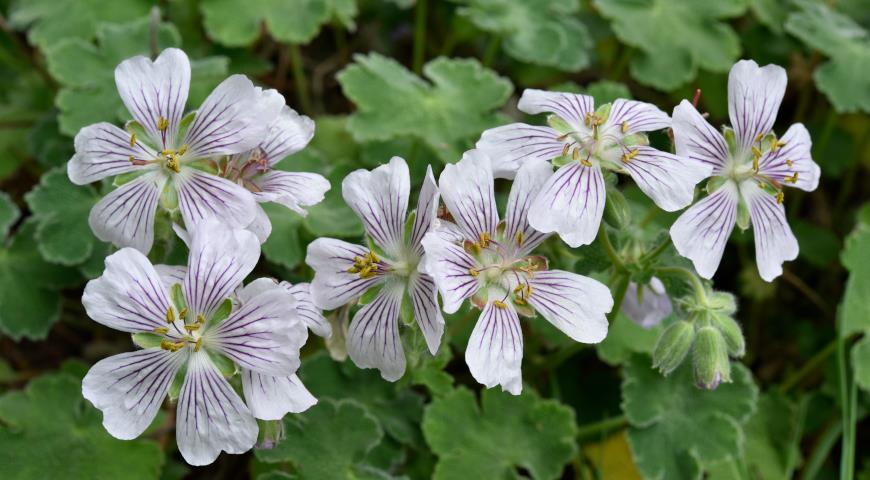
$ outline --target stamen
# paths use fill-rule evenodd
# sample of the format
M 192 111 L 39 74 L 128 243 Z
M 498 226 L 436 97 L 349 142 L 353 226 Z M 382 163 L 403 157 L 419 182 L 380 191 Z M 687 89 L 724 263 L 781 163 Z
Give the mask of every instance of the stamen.
M 186 318 L 188 310 L 187 307 L 183 307 L 185 308 L 182 308 L 179 314 L 179 318 L 182 320 L 184 320 Z
M 764 135 L 763 133 L 759 133 L 756 137 L 753 143 L 760 143 Z
M 759 170 L 759 157 L 757 156 L 756 155 L 753 159 L 752 168 L 755 173 L 757 173 Z
M 793 165 L 793 161 L 790 159 L 786 159 L 786 164 L 788 167 L 792 167 Z
M 368 267 L 363 268 L 359 273 L 360 278 L 365 279 L 371 278 L 371 277 L 375 276 L 375 272 L 374 274 L 373 269 L 371 266 L 366 266 Z
M 172 306 L 170 306 L 167 311 L 165 317 L 166 322 L 170 324 L 175 322 L 175 314 L 174 310 Z
M 473 277 L 478 277 L 480 271 L 474 268 L 472 268 L 468 270 L 469 275 L 470 275 Z
M 579 148 L 575 148 L 572 152 L 572 159 L 576 161 L 579 157 Z
M 569 137 L 570 133 L 565 133 L 567 134 L 563 134 L 557 137 L 556 138 L 557 141 L 564 141 Z
M 197 316 L 196 323 L 203 324 L 204 324 L 206 320 L 204 316 L 205 315 L 199 314 Z
M 169 331 L 167 327 L 156 327 L 153 331 L 153 332 L 161 335 L 165 335 L 168 334 L 168 330 Z
M 168 119 L 162 116 L 160 116 L 157 121 L 157 129 L 162 132 L 167 130 L 166 129 L 168 128 L 169 124 Z
M 501 309 L 506 309 L 507 307 L 507 305 L 502 301 L 498 300 L 494 300 L 493 303 L 494 306 Z
M 562 149 L 561 156 L 566 156 L 571 145 L 566 143 L 563 147 Z
M 188 148 L 189 148 L 187 144 L 183 144 L 179 150 L 177 151 L 178 155 L 183 155 L 187 152 Z
M 166 167 L 176 173 L 180 173 L 180 166 L 177 157 L 175 153 L 166 154 Z
M 195 324 L 190 324 L 184 325 L 184 329 L 189 333 L 193 332 L 197 330 L 201 327 L 201 324 L 197 323 L 193 323 Z
M 798 181 L 798 176 L 799 172 L 794 172 L 794 174 L 790 176 L 787 176 L 783 179 L 787 182 L 794 184 Z
M 525 237 L 524 239 L 524 234 L 522 231 L 518 232 L 516 236 L 516 240 L 518 247 L 522 247 L 524 243 Z
M 628 122 L 627 121 L 623 121 L 621 124 L 621 131 L 624 135 L 625 134 L 628 132 L 629 128 Z
M 629 163 L 633 158 L 639 154 L 639 150 L 638 149 L 634 149 L 627 153 L 622 156 L 622 161 L 625 163 Z
M 778 204 L 782 204 L 784 200 L 784 192 L 780 190 L 777 194 L 776 196 L 776 200 Z
M 200 350 L 202 343 L 202 337 L 198 337 L 196 341 L 194 347 L 194 352 L 198 352 Z
M 136 135 L 135 133 L 131 133 L 130 142 L 130 147 L 134 147 L 136 143 Z
M 593 165 L 588 159 L 584 159 L 580 161 L 581 165 L 588 167 L 592 167 Z

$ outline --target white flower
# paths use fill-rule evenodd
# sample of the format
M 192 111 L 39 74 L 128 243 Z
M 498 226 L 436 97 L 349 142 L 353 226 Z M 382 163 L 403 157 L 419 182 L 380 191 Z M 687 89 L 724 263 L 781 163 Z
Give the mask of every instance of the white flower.
M 665 290 L 663 283 L 657 277 L 652 277 L 648 284 L 638 284 L 634 282 L 629 282 L 620 310 L 624 315 L 643 328 L 652 328 L 659 324 L 672 313 L 673 309 L 670 299 Z
M 547 127 L 515 123 L 486 131 L 476 145 L 492 159 L 494 175 L 511 179 L 520 166 L 529 161 L 540 160 L 550 161 L 559 169 L 546 183 L 530 208 L 529 221 L 536 230 L 547 233 L 556 232 L 569 246 L 576 247 L 591 243 L 597 234 L 604 209 L 606 190 L 602 169 L 629 174 L 643 191 L 661 208 L 668 211 L 676 211 L 690 204 L 693 198 L 695 184 L 708 176 L 711 168 L 702 163 L 651 148 L 644 132 L 664 129 L 671 125 L 670 117 L 653 105 L 636 101 L 620 99 L 595 109 L 592 96 L 526 89 L 517 105 L 521 111 L 532 114 L 550 112 Z
M 104 121 L 84 128 L 75 137 L 75 153 L 68 165 L 68 174 L 72 182 L 81 185 L 124 174 L 123 183 L 94 206 L 89 217 L 90 226 L 98 238 L 121 247 L 130 246 L 144 253 L 150 250 L 154 236 L 154 217 L 159 204 L 168 211 L 179 210 L 186 227 L 190 229 L 206 220 L 217 219 L 235 227 L 245 227 L 254 220 L 255 203 L 251 194 L 240 186 L 205 171 L 211 158 L 244 152 L 256 147 L 265 136 L 284 103 L 283 97 L 274 90 L 263 91 L 242 75 L 231 75 L 213 91 L 195 114 L 183 116 L 190 83 L 190 66 L 187 56 L 179 49 L 166 49 L 155 61 L 139 56 L 125 60 L 115 70 L 116 83 L 123 102 L 135 120 L 128 123 L 126 131 Z
M 347 342 L 348 355 L 360 368 L 378 368 L 384 380 L 395 381 L 404 374 L 406 362 L 398 327 L 403 302 L 413 307 L 413 314 L 432 355 L 437 352 L 445 324 L 437 304 L 437 292 L 432 278 L 417 269 L 423 250 L 420 242 L 435 218 L 438 201 L 438 192 L 430 166 L 420 190 L 416 212 L 410 230 L 406 237 L 406 218 L 410 189 L 410 178 L 406 161 L 394 156 L 390 162 L 371 171 L 357 170 L 344 179 L 342 189 L 344 199 L 361 219 L 368 235 L 374 243 L 373 247 L 351 244 L 337 239 L 321 238 L 309 244 L 306 261 L 316 272 L 310 288 L 315 304 L 324 309 L 336 309 L 358 298 L 371 288 L 379 288 L 377 295 L 356 313 L 349 328 Z
M 257 439 L 258 400 L 248 395 L 250 409 L 241 400 L 225 377 L 221 369 L 234 364 L 245 371 L 267 378 L 284 378 L 299 367 L 299 350 L 307 338 L 305 326 L 297 317 L 294 296 L 283 288 L 247 292 L 244 303 L 234 305 L 230 299 L 235 289 L 253 269 L 259 257 L 259 243 L 252 232 L 230 228 L 216 222 L 205 222 L 194 234 L 187 268 L 160 267 L 159 272 L 141 252 L 125 247 L 107 258 L 105 274 L 86 285 L 82 301 L 89 316 L 99 323 L 132 334 L 142 350 L 112 356 L 95 364 L 83 380 L 82 394 L 103 412 L 103 424 L 110 434 L 121 439 L 131 439 L 138 436 L 150 425 L 172 385 L 180 385 L 176 418 L 176 432 L 178 447 L 186 461 L 194 466 L 212 463 L 222 450 L 231 453 L 242 453 L 251 448 Z
M 523 341 L 518 315 L 533 316 L 536 311 L 577 342 L 598 343 L 606 336 L 608 325 L 606 315 L 614 304 L 608 288 L 596 280 L 562 270 L 549 270 L 546 257 L 532 255 L 533 250 L 550 235 L 533 230 L 528 223 L 530 203 L 553 175 L 550 166 L 542 161 L 527 162 L 518 172 L 508 199 L 505 220 L 500 223 L 493 192 L 494 182 L 489 159 L 479 150 L 466 152 L 460 163 L 446 166 L 439 180 L 444 202 L 455 223 L 445 222 L 424 237 L 423 244 L 426 254 L 422 268 L 434 278 L 442 297 L 444 312 L 453 313 L 469 298 L 482 312 L 469 340 L 465 358 L 474 378 L 488 387 L 499 385 L 511 394 L 519 394 L 522 388 L 521 367 Z
M 680 254 L 692 260 L 697 271 L 704 278 L 711 279 L 718 267 L 727 241 L 736 223 L 745 229 L 751 222 L 754 232 L 758 271 L 764 280 L 771 281 L 782 273 L 782 262 L 797 258 L 798 244 L 788 225 L 782 203 L 786 186 L 812 191 L 817 188 L 821 168 L 811 159 L 811 142 L 808 131 L 801 123 L 792 125 L 782 138 L 777 138 L 772 129 L 785 90 L 787 79 L 785 70 L 775 64 L 760 68 L 754 61 L 741 60 L 731 68 L 728 86 L 729 114 L 733 128 L 725 128 L 723 134 L 711 126 L 688 101 L 684 101 L 675 108 L 673 129 L 677 153 L 705 163 L 713 168 L 713 177 L 706 188 L 711 194 L 693 206 L 680 216 L 670 230 L 674 245 Z
M 314 135 L 314 123 L 309 117 L 300 115 L 289 107 L 284 106 L 279 116 L 270 126 L 266 138 L 254 149 L 240 154 L 229 156 L 221 168 L 221 176 L 238 184 L 250 191 L 257 203 L 276 202 L 304 216 L 307 213 L 303 207 L 315 205 L 323 200 L 325 194 L 330 188 L 329 181 L 320 174 L 274 170 L 273 167 L 284 158 L 303 149 Z M 257 234 L 261 242 L 265 242 L 271 232 L 271 224 L 264 210 L 258 205 L 256 209 L 255 220 L 247 227 Z

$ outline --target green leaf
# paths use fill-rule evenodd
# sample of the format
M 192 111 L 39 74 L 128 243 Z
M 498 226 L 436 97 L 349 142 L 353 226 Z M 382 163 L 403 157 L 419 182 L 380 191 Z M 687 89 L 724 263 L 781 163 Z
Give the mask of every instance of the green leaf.
M 345 203 L 340 188 L 343 179 L 352 169 L 348 167 L 341 167 L 335 169 L 327 178 L 333 187 L 327 192 L 323 201 L 309 208 L 308 213 L 303 222 L 308 231 L 317 236 L 358 237 L 363 234 L 364 230 L 361 222 L 354 212 Z
M 610 365 L 620 365 L 627 361 L 634 353 L 651 353 L 655 345 L 659 335 L 662 331 L 667 320 L 649 329 L 643 328 L 621 313 L 610 325 L 607 336 L 602 342 L 596 345 L 599 358 Z
M 730 26 L 722 20 L 742 15 L 746 8 L 746 0 L 651 0 L 640 2 L 633 0 L 595 0 L 595 4 L 602 15 L 613 22 L 611 26 L 619 39 L 638 50 L 640 55 L 633 57 L 630 67 L 632 76 L 641 83 L 661 89 L 670 91 L 694 79 L 699 68 L 715 72 L 727 72 L 737 59 L 741 51 L 739 38 Z
M 0 241 L 4 241 L 12 225 L 17 221 L 20 216 L 20 211 L 16 204 L 12 200 L 7 193 L 0 191 Z
M 465 388 L 460 388 L 432 401 L 424 414 L 423 429 L 427 442 L 439 458 L 433 478 L 438 479 L 471 478 L 515 478 L 517 468 L 523 468 L 535 479 L 558 479 L 565 465 L 574 455 L 577 449 L 574 440 L 576 428 L 573 410 L 553 400 L 543 400 L 526 390 L 520 397 L 491 389 L 482 390 L 480 406 L 475 399 L 474 393 Z
M 594 105 L 602 105 L 606 103 L 611 103 L 617 99 L 632 99 L 631 93 L 627 86 L 623 83 L 606 80 L 600 80 L 589 84 L 585 92 L 594 98 Z
M 59 167 L 43 175 L 37 186 L 27 194 L 25 198 L 37 224 L 36 237 L 40 252 L 47 261 L 64 265 L 77 265 L 87 260 L 91 255 L 96 239 L 91 231 L 88 221 L 89 212 L 100 198 L 92 188 L 77 186 L 69 181 L 65 167 Z
M 20 228 L 7 247 L 0 247 L 0 332 L 17 341 L 23 338 L 37 340 L 45 338 L 51 326 L 59 319 L 61 300 L 56 288 L 69 285 L 71 279 L 78 280 L 79 276 L 74 270 L 45 262 L 38 251 L 34 237 L 37 224 L 29 220 Z
M 793 478 L 792 474 L 800 458 L 799 439 L 799 416 L 797 406 L 782 393 L 766 393 L 759 398 L 757 410 L 744 426 L 745 440 L 742 455 L 717 464 L 710 468 L 709 480 L 729 480 L 737 478 L 744 480 L 762 479 L 767 480 L 785 480 Z
M 31 153 L 41 165 L 50 168 L 65 165 L 74 153 L 73 145 L 66 136 L 62 135 L 60 131 L 56 112 L 52 111 L 51 113 L 43 116 L 31 130 L 27 138 L 28 147 Z
M 60 471 L 63 478 L 74 479 L 118 478 L 131 479 L 153 479 L 158 477 L 163 459 L 161 449 L 155 441 L 144 439 L 121 441 L 110 436 L 101 424 L 101 414 L 81 397 L 81 380 L 67 373 L 55 373 L 42 376 L 29 383 L 25 390 L 10 392 L 0 397 L 0 477 L 9 480 L 45 478 L 57 478 Z
M 75 135 L 81 127 L 101 121 L 125 121 L 130 119 L 117 92 L 114 79 L 114 68 L 123 60 L 136 55 L 149 55 L 150 37 L 150 23 L 148 17 L 121 24 L 106 24 L 99 27 L 96 34 L 97 45 L 78 38 L 63 40 L 45 51 L 48 70 L 61 86 L 56 99 L 60 114 L 58 118 L 61 132 L 68 135 Z M 196 106 L 226 74 L 226 61 L 220 57 L 191 62 L 192 79 L 189 103 Z M 180 37 L 175 27 L 167 23 L 160 23 L 157 29 L 157 44 L 159 49 L 180 46 Z
M 870 112 L 870 33 L 859 24 L 847 16 L 835 11 L 825 3 L 807 0 L 795 1 L 799 10 L 790 14 L 785 25 L 786 31 L 800 39 L 811 48 L 821 51 L 831 59 L 815 70 L 814 77 L 818 89 L 824 93 L 838 112 Z
M 43 50 L 63 40 L 76 39 L 87 41 L 94 40 L 101 23 L 119 23 L 148 14 L 153 2 L 149 0 L 115 0 L 108 2 L 101 0 L 15 0 L 10 8 L 10 24 L 20 30 L 28 29 L 28 41 Z
M 255 451 L 257 458 L 266 462 L 292 462 L 297 469 L 298 476 L 302 479 L 344 479 L 375 478 L 387 476 L 372 472 L 373 468 L 360 464 L 367 453 L 380 443 L 383 433 L 377 421 L 363 405 L 351 400 L 335 401 L 328 399 L 321 399 L 318 404 L 304 413 L 285 417 L 284 424 L 286 438 L 272 449 Z
M 668 377 L 663 377 L 650 367 L 650 358 L 644 355 L 636 355 L 623 367 L 622 408 L 630 424 L 629 441 L 637 466 L 645 479 L 701 479 L 703 466 L 739 455 L 743 437 L 742 424 L 754 411 L 758 393 L 748 369 L 738 362 L 732 365 L 732 383 L 723 383 L 714 391 L 695 388 L 690 362 L 686 362 Z
M 210 37 L 227 46 L 246 46 L 252 44 L 260 36 L 260 27 L 264 24 L 272 37 L 277 40 L 297 44 L 305 44 L 311 41 L 318 33 L 323 25 L 335 17 L 349 30 L 353 30 L 355 26 L 353 19 L 357 14 L 356 0 L 252 0 L 245 3 L 244 8 L 240 8 L 238 3 L 233 0 L 207 0 L 200 3 L 205 28 Z
M 298 214 L 279 204 L 274 203 L 260 204 L 269 218 L 272 226 L 272 231 L 269 237 L 262 247 L 263 255 L 270 261 L 286 268 L 291 269 L 300 264 L 305 256 L 299 237 L 298 232 L 301 227 L 302 219 Z
M 501 118 L 494 110 L 502 106 L 512 91 L 511 82 L 484 67 L 476 60 L 438 58 L 424 65 L 423 74 L 431 83 L 416 76 L 394 60 L 374 53 L 369 55 L 355 55 L 355 62 L 340 72 L 337 77 L 346 96 L 357 105 L 358 110 L 349 117 L 348 128 L 357 141 L 386 140 L 400 136 L 410 136 L 424 142 L 445 162 L 457 162 L 462 153 L 482 131 L 501 123 Z
M 847 237 L 841 257 L 842 264 L 850 273 L 846 283 L 845 292 L 838 311 L 842 328 L 841 335 L 847 336 L 853 333 L 864 331 L 870 333 L 870 304 L 867 300 L 870 296 L 870 255 L 866 255 L 870 248 L 870 225 L 863 223 L 859 223 L 851 234 Z
M 749 0 L 750 9 L 758 20 L 761 23 L 777 34 L 782 34 L 787 16 L 789 12 L 789 4 L 780 0 Z
M 590 60 L 588 53 L 592 48 L 592 41 L 587 29 L 577 16 L 580 4 L 573 0 L 528 0 L 524 1 L 502 0 L 453 0 L 464 5 L 458 9 L 459 14 L 465 17 L 481 29 L 502 40 L 506 53 L 519 61 L 552 67 L 567 71 L 579 71 L 588 65 Z
M 855 374 L 855 381 L 858 386 L 867 391 L 870 391 L 870 336 L 865 336 L 854 345 L 851 351 L 851 358 Z

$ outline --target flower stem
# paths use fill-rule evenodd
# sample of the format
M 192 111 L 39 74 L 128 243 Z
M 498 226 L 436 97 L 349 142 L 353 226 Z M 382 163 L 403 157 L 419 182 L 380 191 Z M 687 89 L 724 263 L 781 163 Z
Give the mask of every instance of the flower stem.
M 289 44 L 288 49 L 289 57 L 296 91 L 299 102 L 304 113 L 308 114 L 312 114 L 312 106 L 308 91 L 307 82 L 302 61 L 301 52 L 297 44 Z
M 669 248 L 671 242 L 669 235 L 658 245 L 652 250 L 644 255 L 640 258 L 640 262 L 645 264 L 650 262 L 656 258 L 665 251 Z
M 485 67 L 491 67 L 498 53 L 501 41 L 497 35 L 492 35 L 490 38 L 484 53 L 483 62 L 482 62 Z
M 675 274 L 680 276 L 689 281 L 693 288 L 697 297 L 703 301 L 706 301 L 706 290 L 699 278 L 692 272 L 682 267 L 659 267 L 655 269 L 655 273 L 671 274 Z
M 856 425 L 857 421 L 856 411 L 857 407 L 857 390 L 854 379 L 850 379 L 848 361 L 847 357 L 849 348 L 847 335 L 842 331 L 843 326 L 841 320 L 838 324 L 837 353 L 838 379 L 841 403 L 842 432 L 841 451 L 840 480 L 852 480 L 854 476 L 855 450 Z
M 601 222 L 599 229 L 599 236 L 602 240 L 602 245 L 608 257 L 613 264 L 615 273 L 625 271 L 624 265 L 615 250 L 608 235 L 604 222 Z
M 576 437 L 581 438 L 588 437 L 597 434 L 610 432 L 610 431 L 624 428 L 628 423 L 625 415 L 620 415 L 622 416 L 613 417 L 589 424 L 578 427 Z
M 780 387 L 783 392 L 786 392 L 800 384 L 809 373 L 811 373 L 824 363 L 826 359 L 837 350 L 839 340 L 835 339 L 814 355 L 796 371 L 791 374 L 781 383 Z
M 422 69 L 425 53 L 427 4 L 427 0 L 417 0 L 415 11 L 415 21 L 413 41 L 413 71 L 419 75 L 422 71 Z

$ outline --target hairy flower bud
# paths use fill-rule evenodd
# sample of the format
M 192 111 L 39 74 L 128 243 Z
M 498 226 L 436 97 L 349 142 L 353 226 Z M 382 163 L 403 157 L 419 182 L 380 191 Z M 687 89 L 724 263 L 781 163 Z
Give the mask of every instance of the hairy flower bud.
M 712 323 L 719 331 L 723 337 L 727 346 L 728 355 L 732 357 L 739 358 L 745 354 L 745 342 L 742 330 L 739 324 L 731 316 L 719 314 L 714 314 L 710 316 Z
M 616 188 L 606 188 L 606 201 L 604 211 L 604 220 L 610 225 L 618 229 L 625 228 L 631 222 L 631 213 L 627 202 L 623 194 Z
M 728 348 L 722 334 L 715 328 L 711 326 L 704 326 L 697 331 L 693 349 L 693 363 L 695 380 L 698 387 L 711 390 L 716 389 L 721 382 L 730 382 L 730 361 L 728 355 Z
M 692 345 L 695 335 L 694 328 L 691 323 L 684 321 L 677 321 L 671 325 L 660 335 L 653 352 L 653 367 L 658 369 L 664 375 L 668 375 L 680 365 L 684 359 Z

